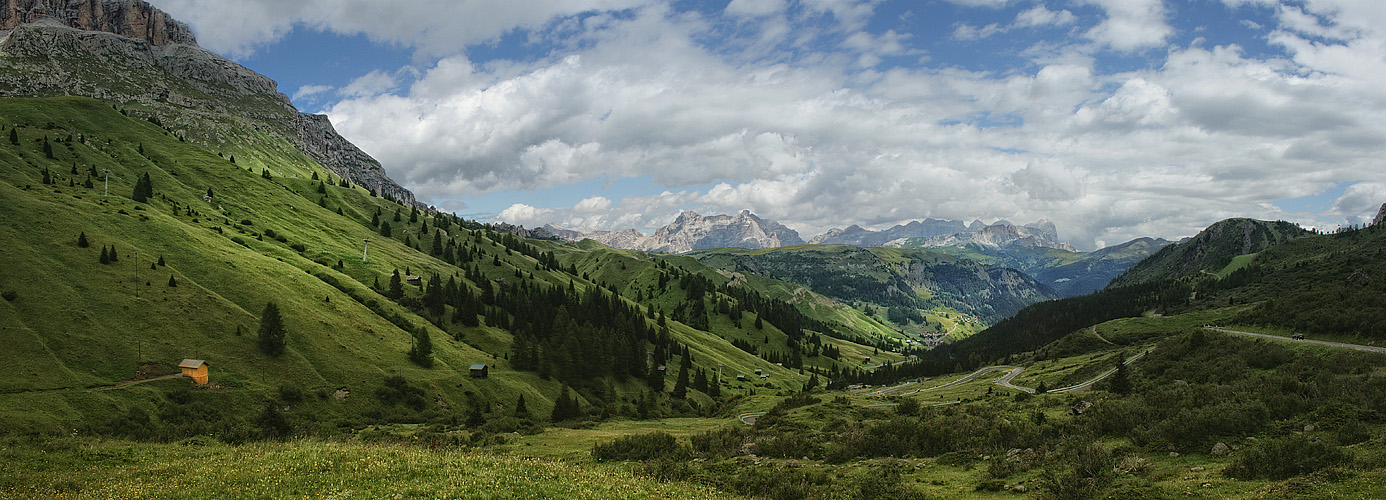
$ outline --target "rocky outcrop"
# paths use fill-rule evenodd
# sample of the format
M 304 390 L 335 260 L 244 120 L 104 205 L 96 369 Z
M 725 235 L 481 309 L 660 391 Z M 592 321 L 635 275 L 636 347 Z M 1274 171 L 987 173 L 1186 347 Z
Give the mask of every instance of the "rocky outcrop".
M 1377 214 L 1373 220 L 1372 225 L 1379 224 L 1386 220 L 1386 203 L 1383 203 Z
M 196 45 L 196 39 L 188 26 L 141 0 L 0 0 L 0 29 L 11 29 L 17 26 L 36 22 L 45 18 L 56 20 L 67 26 L 82 30 L 106 32 L 143 40 L 155 45 L 185 44 Z
M 545 227 L 551 232 L 567 240 L 574 241 L 590 239 L 611 247 L 665 253 L 681 253 L 693 250 L 730 247 L 758 249 L 805 244 L 797 232 L 775 221 L 762 219 L 744 210 L 735 216 L 724 215 L 703 216 L 691 211 L 684 211 L 670 224 L 657 230 L 655 234 L 646 236 L 633 229 L 618 231 L 599 231 L 584 233 L 563 228 L 550 224 Z
M 96 98 L 130 108 L 140 116 L 151 115 L 186 140 L 217 147 L 263 141 L 266 134 L 282 138 L 286 144 L 340 177 L 401 202 L 417 205 L 413 194 L 390 179 L 379 162 L 337 133 L 326 116 L 300 113 L 270 78 L 197 46 L 186 26 L 141 1 L 0 0 L 0 20 L 10 31 L 0 31 L 0 96 L 39 97 L 72 95 Z

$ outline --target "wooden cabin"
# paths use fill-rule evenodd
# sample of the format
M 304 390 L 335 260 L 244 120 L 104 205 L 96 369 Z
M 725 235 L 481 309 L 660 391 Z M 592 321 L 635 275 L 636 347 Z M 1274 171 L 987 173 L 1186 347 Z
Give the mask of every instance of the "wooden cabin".
M 421 286 L 421 276 L 406 276 L 406 282 L 411 285 Z
M 208 365 L 204 360 L 194 359 L 183 359 L 178 366 L 181 370 L 183 375 L 192 379 L 196 384 L 203 385 L 208 384 Z
M 737 374 L 736 376 L 736 380 L 741 381 L 746 381 L 746 375 L 744 374 Z
M 477 363 L 475 364 L 471 364 L 469 368 L 470 373 L 473 378 L 487 378 L 489 374 L 488 366 L 485 364 Z
M 763 374 L 763 370 L 761 369 L 754 369 L 754 374 L 759 376 Z

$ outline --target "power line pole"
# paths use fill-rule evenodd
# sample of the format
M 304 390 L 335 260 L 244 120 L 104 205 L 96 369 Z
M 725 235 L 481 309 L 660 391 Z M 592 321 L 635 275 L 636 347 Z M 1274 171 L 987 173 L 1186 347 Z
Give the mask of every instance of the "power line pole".
M 103 197 L 108 196 L 109 192 L 109 177 L 110 169 L 102 169 L 105 173 L 105 191 Z
M 370 241 L 369 237 L 364 239 L 363 258 L 363 262 L 367 262 L 368 252 L 368 245 Z

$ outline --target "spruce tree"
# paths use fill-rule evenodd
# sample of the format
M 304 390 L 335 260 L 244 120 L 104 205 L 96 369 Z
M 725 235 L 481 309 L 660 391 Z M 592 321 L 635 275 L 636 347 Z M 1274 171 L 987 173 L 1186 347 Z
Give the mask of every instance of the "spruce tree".
M 42 172 L 41 183 L 45 185 L 52 184 L 53 182 L 51 175 L 48 169 L 46 167 Z
M 101 249 L 99 261 L 102 264 L 109 264 L 110 262 L 109 254 L 106 246 L 104 244 Z
M 577 402 L 571 396 L 569 388 L 565 384 L 559 397 L 556 401 L 550 418 L 554 422 L 559 422 L 572 419 L 580 416 L 580 409 Z
M 517 401 L 514 412 L 515 417 L 522 419 L 529 419 L 531 416 L 527 408 L 525 398 L 523 394 L 520 394 Z
M 88 248 L 89 244 L 84 232 L 80 232 L 77 241 L 77 245 L 82 248 Z
M 262 314 L 258 343 L 261 351 L 272 356 L 278 356 L 284 351 L 286 334 L 280 311 L 276 303 L 272 301 L 267 303 Z
M 115 246 L 112 244 L 109 251 L 109 261 L 113 263 L 118 261 L 118 254 Z
M 157 263 L 158 266 L 165 266 L 166 264 L 163 256 L 161 255 L 158 260 Z
M 404 297 L 404 293 L 401 280 L 401 277 L 398 270 L 395 270 L 390 278 L 389 287 L 387 295 L 388 298 L 398 301 Z
M 10 128 L 10 134 L 9 138 L 12 145 L 19 146 L 19 140 L 17 132 L 17 127 Z
M 423 367 L 432 367 L 433 363 L 431 338 L 425 329 L 421 329 L 413 335 L 414 341 L 409 354 L 409 359 L 413 362 Z
M 379 235 L 386 237 L 391 237 L 392 233 L 391 227 L 389 222 L 383 222 L 380 226 Z
M 177 285 L 176 278 L 172 275 L 170 275 L 170 278 L 168 282 L 168 286 L 171 287 L 176 287 Z
M 689 376 L 687 359 L 685 358 L 683 362 L 674 388 L 670 395 L 676 398 L 682 399 L 686 397 L 689 383 Z
M 43 151 L 47 159 L 55 159 L 52 149 L 47 137 L 45 135 L 43 146 Z

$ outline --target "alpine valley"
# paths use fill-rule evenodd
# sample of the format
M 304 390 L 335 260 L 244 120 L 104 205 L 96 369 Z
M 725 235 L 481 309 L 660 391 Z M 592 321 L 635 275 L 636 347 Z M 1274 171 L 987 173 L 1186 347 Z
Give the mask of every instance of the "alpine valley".
M 1226 219 L 1181 242 L 1144 238 L 1090 252 L 1075 251 L 1047 219 L 1023 225 L 923 219 L 880 230 L 851 226 L 805 239 L 788 226 L 750 214 L 706 216 L 686 211 L 654 234 L 523 227 L 466 219 L 422 203 L 377 161 L 337 133 L 326 116 L 300 113 L 271 79 L 199 46 L 188 26 L 140 0 L 0 0 L 0 365 L 0 498 L 668 498 L 871 499 L 924 498 L 1382 498 L 1386 493 L 1386 357 L 1386 224 L 1322 233 L 1281 221 Z

